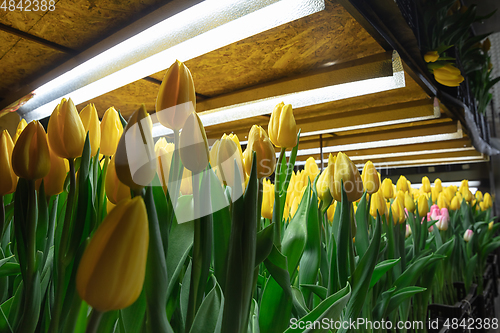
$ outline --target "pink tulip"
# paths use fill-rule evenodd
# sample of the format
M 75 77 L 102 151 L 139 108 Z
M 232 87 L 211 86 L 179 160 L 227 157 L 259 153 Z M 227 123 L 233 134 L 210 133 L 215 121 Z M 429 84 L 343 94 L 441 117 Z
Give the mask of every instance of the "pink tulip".
M 466 242 L 469 242 L 471 239 L 473 235 L 473 231 L 470 229 L 469 229 L 464 233 L 464 237 L 463 237 Z

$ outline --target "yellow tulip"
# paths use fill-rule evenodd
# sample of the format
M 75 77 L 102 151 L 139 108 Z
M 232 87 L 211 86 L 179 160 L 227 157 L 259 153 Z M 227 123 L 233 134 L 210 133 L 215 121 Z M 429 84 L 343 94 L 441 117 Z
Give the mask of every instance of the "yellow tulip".
M 333 165 L 334 167 L 336 160 L 336 155 L 334 155 L 330 153 L 329 155 L 328 162 L 328 166 Z
M 316 188 L 318 196 L 319 199 L 324 202 L 329 202 L 332 200 L 332 196 L 329 189 L 329 178 L 332 177 L 329 172 L 330 168 L 326 167 L 323 171 L 318 179 L 317 183 L 316 184 Z
M 64 189 L 64 185 L 69 168 L 69 164 L 67 159 L 64 159 L 56 155 L 49 146 L 50 158 L 50 170 L 48 174 L 43 178 L 44 184 L 44 190 L 46 195 L 49 196 L 60 194 Z M 42 180 L 40 178 L 37 182 L 36 188 L 38 189 Z
M 410 212 L 414 213 L 415 211 L 415 204 L 414 200 L 413 200 L 408 192 L 405 193 L 404 205 L 406 209 Z
M 149 123 L 148 114 L 143 103 L 141 107 L 132 114 L 118 144 L 115 155 L 115 165 L 116 173 L 120 181 L 134 190 L 138 190 L 150 184 L 156 174 L 157 168 L 155 160 L 154 143 L 152 135 L 152 129 Z
M 244 169 L 248 176 L 251 172 L 253 151 L 256 151 L 257 165 L 257 174 L 258 178 L 267 177 L 273 173 L 276 165 L 276 159 L 275 150 L 267 134 L 263 128 L 257 125 L 253 125 L 249 133 L 247 147 L 244 153 Z
M 400 191 L 407 192 L 408 192 L 409 189 L 408 188 L 407 180 L 405 176 L 401 175 L 396 184 L 396 187 L 397 191 L 402 190 Z
M 188 195 L 193 194 L 192 176 L 192 172 L 188 169 L 184 168 L 181 182 L 180 191 L 182 195 Z
M 209 162 L 209 152 L 208 143 L 204 127 L 197 113 L 194 112 L 189 115 L 184 124 L 180 137 L 180 157 L 185 168 L 195 173 L 199 173 L 207 167 Z
M 393 185 L 391 179 L 387 178 L 382 182 L 382 184 L 381 188 L 383 196 L 385 199 L 389 199 L 393 197 L 394 196 Z
M 263 193 L 262 202 L 261 213 L 262 217 L 269 219 L 272 219 L 273 214 L 273 210 L 275 195 L 275 191 L 274 184 L 271 184 L 270 180 L 268 179 L 264 179 L 263 182 Z
M 292 205 L 290 209 L 290 217 L 293 218 L 295 214 L 298 209 L 298 207 L 301 201 L 301 197 L 300 196 L 296 196 L 293 201 Z
M 371 195 L 370 201 L 371 199 L 370 208 L 370 215 L 372 215 L 375 219 L 377 216 L 377 210 L 380 216 L 381 216 L 385 214 L 386 210 L 386 205 L 385 200 L 380 194 L 380 192 L 376 192 Z
M 125 199 L 130 199 L 131 197 L 130 188 L 119 180 L 116 173 L 115 164 L 115 156 L 113 156 L 110 161 L 107 170 L 105 182 L 105 189 L 106 195 L 111 202 L 116 205 L 121 201 Z
M 395 224 L 399 223 L 402 224 L 405 220 L 405 215 L 404 208 L 400 201 L 398 200 L 396 200 L 392 203 L 391 208 L 393 216 L 393 220 Z
M 433 202 L 436 202 L 437 198 L 438 198 L 440 193 L 437 191 L 436 187 L 431 187 L 431 198 Z
M 27 123 L 25 119 L 23 117 L 18 124 L 15 135 L 13 139 L 13 141 L 14 145 L 17 141 L 17 140 L 24 129 L 27 125 Z
M 423 176 L 425 177 L 422 177 L 422 187 L 424 192 L 429 193 L 431 192 L 431 187 L 429 178 L 427 176 Z
M 18 180 L 17 176 L 12 168 L 12 153 L 14 146 L 13 142 L 10 135 L 7 130 L 3 130 L 0 136 L 0 196 L 6 195 L 14 192 L 16 188 Z
M 492 207 L 492 200 L 491 196 L 487 191 L 484 195 L 483 201 L 486 208 L 487 209 Z
M 184 124 L 191 113 L 196 111 L 196 99 L 194 82 L 190 70 L 181 62 L 177 59 L 166 72 L 159 90 L 156 102 L 156 112 L 159 122 L 164 126 L 173 130 L 178 130 L 184 127 Z
M 12 166 L 14 171 L 18 176 L 26 179 L 35 180 L 45 177 L 49 173 L 50 167 L 50 154 L 45 131 L 41 124 L 37 121 L 31 121 L 23 131 L 19 137 L 12 151 Z
M 327 211 L 327 217 L 330 222 L 332 222 L 334 217 L 336 207 L 337 203 L 335 200 L 329 207 Z
M 426 195 L 421 195 L 418 200 L 418 212 L 420 217 L 426 217 L 429 210 L 428 203 L 428 197 L 427 199 Z
M 457 196 L 454 196 L 450 204 L 450 210 L 454 210 L 455 211 L 459 209 L 460 209 L 460 202 Z
M 396 196 L 394 201 L 398 201 L 400 204 L 400 205 L 404 207 L 406 205 L 404 204 L 405 198 L 405 194 L 409 192 L 404 192 L 400 190 L 400 191 L 397 192 Z
M 464 78 L 461 74 L 460 70 L 451 64 L 449 63 L 444 66 L 433 70 L 434 76 L 437 82 L 446 86 L 453 87 L 459 86 L 462 81 L 463 83 Z
M 437 200 L 437 204 L 439 208 L 439 209 L 446 208 L 448 209 L 450 205 L 450 203 L 447 199 L 447 197 L 443 194 L 445 193 L 440 193 Z
M 107 214 L 109 214 L 116 205 L 112 203 L 109 199 L 108 197 L 107 200 L 107 205 L 106 203 Z
M 464 190 L 463 197 L 466 201 L 467 202 L 471 202 L 474 196 L 473 196 L 471 191 L 468 188 L 465 192 Z
M 492 222 L 489 222 L 488 226 L 488 230 L 492 231 L 490 230 L 492 230 L 494 225 L 494 221 L 490 221 Z
M 291 147 L 295 147 L 297 140 L 297 134 L 296 123 L 294 118 L 291 104 L 286 105 L 282 102 L 275 106 L 273 111 L 269 122 L 268 129 L 269 137 L 272 143 L 277 147 L 287 148 Z
M 463 181 L 462 179 L 460 186 L 458 190 L 462 195 L 463 196 L 468 189 L 469 191 L 468 180 L 464 179 Z
M 435 187 L 437 192 L 439 193 L 443 191 L 442 183 L 440 179 L 438 178 L 436 178 L 434 182 L 434 187 Z
M 444 189 L 443 192 L 448 200 L 448 201 L 452 202 L 450 201 L 455 197 L 456 189 L 455 191 L 453 187 L 448 187 Z
M 100 125 L 101 129 L 101 140 L 100 153 L 107 156 L 110 156 L 115 154 L 118 144 L 123 132 L 123 127 L 118 113 L 114 107 L 110 107 L 105 112 Z
M 479 201 L 483 201 L 483 195 L 481 191 L 477 190 L 475 194 L 475 198 Z
M 437 61 L 439 57 L 439 53 L 436 51 L 428 51 L 424 56 L 424 58 L 425 62 L 430 63 L 428 62 L 433 62 Z
M 290 209 L 288 203 L 285 202 L 285 204 L 283 212 L 283 220 L 288 220 L 290 213 Z
M 100 123 L 97 111 L 94 104 L 90 103 L 80 111 L 80 117 L 82 121 L 85 131 L 85 133 L 89 132 L 89 138 L 91 149 L 91 157 L 96 155 L 101 143 L 101 132 Z
M 81 119 L 78 114 L 77 110 L 71 99 L 67 100 L 64 97 L 61 102 L 57 105 L 49 119 L 47 130 L 48 136 L 48 140 L 52 150 L 60 157 L 69 159 L 78 157 L 82 155 L 84 145 L 86 136 L 86 132 Z
M 369 194 L 371 194 L 377 192 L 380 187 L 380 180 L 377 172 L 372 162 L 371 161 L 367 161 L 364 166 L 361 174 L 364 187 Z
M 238 174 L 242 184 L 240 185 L 243 187 L 245 179 L 243 169 L 243 161 L 237 146 L 235 142 L 225 135 L 222 138 L 214 143 L 210 152 L 210 158 L 212 165 L 217 171 L 217 175 L 220 181 L 225 185 L 229 186 L 234 189 L 235 183 L 234 184 L 236 172 Z
M 81 298 L 94 308 L 102 312 L 126 308 L 134 302 L 142 292 L 145 275 L 149 240 L 149 232 L 147 211 L 142 197 L 138 196 L 133 199 L 124 200 L 109 213 L 95 232 L 84 252 L 79 265 L 76 278 L 76 288 Z
M 296 173 L 292 171 L 289 183 L 288 184 L 286 196 L 285 203 L 289 205 L 287 206 L 290 207 L 292 202 L 293 202 L 294 191 L 295 187 Z
M 309 157 L 306 161 L 304 168 L 304 171 L 309 178 L 311 183 L 313 183 L 316 177 L 320 172 L 317 164 L 314 158 L 313 157 Z
M 333 179 L 333 184 L 329 184 L 330 190 L 334 189 L 332 195 L 337 201 L 341 201 L 341 180 L 343 184 L 348 200 L 352 202 L 359 200 L 364 192 L 363 183 L 358 170 L 354 164 L 345 153 L 339 152 L 336 159 L 335 166 L 335 171 Z
M 169 175 L 173 154 L 175 147 L 173 143 L 168 143 L 164 137 L 162 137 L 156 142 L 155 147 L 155 153 L 157 160 L 157 173 L 161 184 L 165 193 L 167 192 L 167 186 L 169 179 Z

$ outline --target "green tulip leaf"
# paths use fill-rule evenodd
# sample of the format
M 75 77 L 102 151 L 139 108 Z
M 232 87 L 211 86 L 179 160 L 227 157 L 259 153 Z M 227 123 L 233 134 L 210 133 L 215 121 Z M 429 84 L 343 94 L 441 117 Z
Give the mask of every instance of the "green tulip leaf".
M 262 263 L 270 254 L 273 248 L 274 226 L 270 224 L 259 232 L 257 234 L 256 254 L 255 263 L 256 267 Z
M 206 295 L 196 315 L 192 326 L 189 333 L 207 333 L 212 332 L 216 333 L 220 332 L 224 305 L 224 298 L 222 290 L 218 283 L 216 281 L 213 289 Z
M 373 287 L 380 279 L 386 273 L 393 267 L 398 263 L 400 262 L 401 258 L 397 258 L 399 259 L 389 259 L 379 263 L 375 266 L 372 277 L 370 283 L 370 287 L 368 288 L 373 288 Z
M 328 292 L 327 288 L 318 285 L 314 285 L 302 284 L 300 286 L 301 289 L 306 289 L 318 296 L 321 300 L 325 300 L 327 298 L 327 294 Z
M 356 241 L 354 244 L 358 255 L 363 256 L 369 246 L 368 226 L 369 218 L 369 213 L 367 199 L 367 192 L 365 191 L 358 204 L 357 209 L 355 214 L 356 220 L 356 224 L 357 228 L 355 237 Z

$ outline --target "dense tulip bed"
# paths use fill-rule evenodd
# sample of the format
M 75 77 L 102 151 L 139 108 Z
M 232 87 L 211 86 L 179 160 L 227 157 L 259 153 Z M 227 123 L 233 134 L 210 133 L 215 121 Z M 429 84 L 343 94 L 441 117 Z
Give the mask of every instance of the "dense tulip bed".
M 369 321 L 426 321 L 428 303 L 454 304 L 457 300 L 452 282 L 463 281 L 467 288 L 475 282 L 482 289 L 482 275 L 488 254 L 500 245 L 491 213 L 492 199 L 488 193 L 473 196 L 465 179 L 459 188 L 442 186 L 438 178 L 432 183 L 424 176 L 421 189 L 414 189 L 403 175 L 394 186 L 389 178 L 382 181 L 372 162 L 366 163 L 361 174 L 345 153 L 330 155 L 328 165 L 321 173 L 312 156 L 301 171 L 293 172 L 300 138 L 290 105 L 278 104 L 272 112 L 267 133 L 261 126 L 252 126 L 244 152 L 236 135 L 224 135 L 209 148 L 203 125 L 195 111 L 194 85 L 188 68 L 176 61 L 168 71 L 158 93 L 157 114 L 160 123 L 173 131 L 173 143 L 161 138 L 154 145 L 151 120 L 143 105 L 126 122 L 112 106 L 106 111 L 100 123 L 94 104 L 88 105 L 78 113 L 71 99 L 63 99 L 51 115 L 46 133 L 40 122 L 21 122 L 13 140 L 6 130 L 0 136 L 1 259 L 0 264 L 0 332 L 117 332 L 124 333 L 155 332 L 259 332 L 380 331 L 372 327 L 338 327 L 333 324 L 363 318 Z M 316 327 L 318 323 L 332 323 L 326 330 Z

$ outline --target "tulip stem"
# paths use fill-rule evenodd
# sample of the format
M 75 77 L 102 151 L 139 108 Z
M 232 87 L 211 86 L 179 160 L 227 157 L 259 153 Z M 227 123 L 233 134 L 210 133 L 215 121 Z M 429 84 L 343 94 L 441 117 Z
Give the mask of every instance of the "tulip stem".
M 274 244 L 277 248 L 277 249 L 281 251 L 281 238 L 282 218 L 281 203 L 280 199 L 281 185 L 281 181 L 280 183 L 282 165 L 286 149 L 287 148 L 282 147 L 280 153 L 278 163 L 276 167 L 275 178 L 275 204 L 273 213 L 274 231 Z
M 179 130 L 174 130 L 174 148 L 172 166 L 171 170 L 175 171 L 174 172 L 173 177 L 174 183 L 174 187 L 172 195 L 170 193 L 173 210 L 174 213 L 177 202 L 181 185 L 182 175 L 182 170 L 180 170 L 180 156 L 179 152 L 180 146 L 180 137 Z
M 93 309 L 91 313 L 89 321 L 86 329 L 86 333 L 95 333 L 98 331 L 99 325 L 103 315 L 103 313 L 95 309 Z
M 67 199 L 67 203 L 63 228 L 60 243 L 58 248 L 57 257 L 56 273 L 57 279 L 53 315 L 51 320 L 49 332 L 55 333 L 59 333 L 59 328 L 64 292 L 64 285 L 66 269 L 68 262 L 73 258 L 66 258 L 66 253 L 68 245 L 68 241 L 70 237 L 71 221 L 75 198 L 76 186 L 76 182 L 74 162 L 73 157 L 68 159 L 70 170 L 69 169 L 70 183 L 70 188 Z
M 36 195 L 35 188 L 35 180 L 29 180 L 28 183 L 28 229 L 27 240 L 28 238 L 27 246 L 28 260 L 27 264 L 28 274 L 28 281 L 26 281 L 27 285 L 30 285 L 35 271 L 36 263 L 36 235 L 37 213 L 36 205 L 37 205 Z

